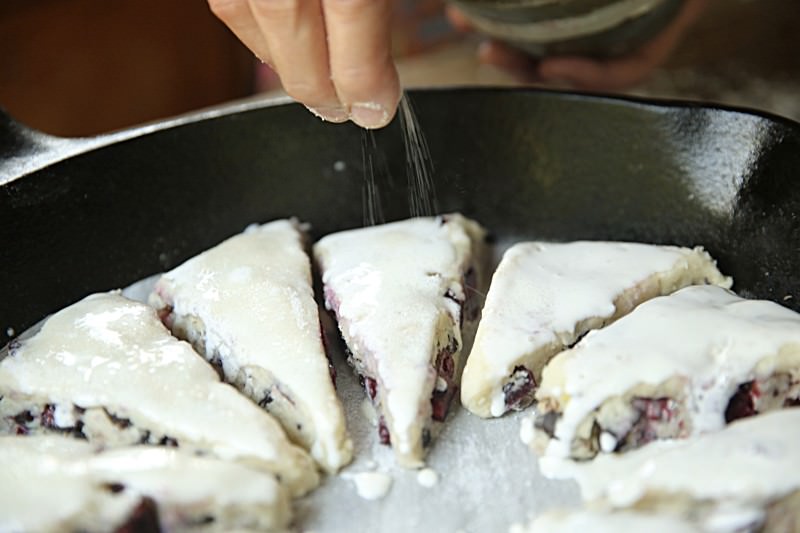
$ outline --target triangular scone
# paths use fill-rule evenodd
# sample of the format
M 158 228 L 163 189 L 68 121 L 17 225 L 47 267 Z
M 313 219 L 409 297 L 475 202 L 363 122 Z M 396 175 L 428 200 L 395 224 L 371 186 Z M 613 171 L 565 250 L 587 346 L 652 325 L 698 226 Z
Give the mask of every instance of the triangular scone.
M 163 321 L 178 337 L 190 341 L 195 349 L 223 373 L 224 378 L 277 418 L 293 441 L 305 447 L 325 470 L 333 473 L 352 460 L 352 443 L 347 435 L 342 407 L 337 397 L 329 364 L 322 341 L 318 307 L 314 298 L 310 261 L 304 247 L 304 232 L 295 220 L 281 220 L 259 226 L 252 226 L 244 232 L 189 260 L 160 278 L 150 299 Z
M 771 301 L 747 300 L 717 286 L 694 286 L 685 288 L 672 295 L 656 298 L 642 304 L 630 314 L 604 329 L 591 332 L 575 347 L 556 355 L 544 370 L 542 383 L 536 394 L 537 404 L 531 439 L 535 448 L 551 457 L 581 459 L 590 458 L 601 452 L 625 452 L 659 439 L 683 438 L 720 429 L 732 420 L 800 403 L 800 315 Z
M 105 450 L 81 440 L 55 435 L 42 436 L 0 436 L 0 531 L 64 531 L 230 531 L 241 528 L 263 531 L 283 531 L 291 519 L 291 506 L 285 490 L 272 474 L 209 456 L 200 456 L 167 447 L 137 446 Z
M 378 410 L 381 441 L 392 445 L 398 464 L 409 467 L 421 466 L 428 447 L 457 392 L 460 354 L 462 346 L 461 323 L 477 320 L 477 307 L 471 292 L 482 275 L 484 230 L 475 222 L 456 214 L 433 218 L 418 218 L 329 235 L 315 245 L 314 252 L 322 273 L 326 306 L 335 313 L 341 333 L 350 351 L 349 360 L 364 381 L 368 395 Z
M 313 461 L 306 452 L 290 443 L 280 426 L 273 418 L 229 385 L 221 383 L 217 374 L 188 344 L 171 336 L 151 307 L 112 293 L 94 294 L 52 315 L 39 332 L 27 340 L 12 343 L 8 354 L 0 363 L 0 432 L 22 434 L 52 432 L 67 433 L 109 446 L 127 445 L 136 443 L 175 446 L 228 459 L 245 461 L 275 473 L 290 489 L 293 495 L 303 494 L 318 484 L 319 478 Z
M 632 510 L 642 512 L 663 513 L 709 525 L 726 526 L 718 528 L 706 527 L 704 531 L 733 531 L 795 532 L 800 519 L 800 445 L 800 408 L 789 408 L 737 421 L 720 431 L 699 436 L 693 439 L 661 441 L 623 455 L 603 455 L 588 463 L 577 465 L 566 463 L 551 465 L 562 471 L 553 473 L 575 476 L 584 499 L 590 501 L 592 506 L 613 510 Z
M 572 345 L 590 330 L 600 328 L 623 316 L 644 301 L 695 284 L 713 284 L 728 288 L 732 281 L 718 271 L 712 258 L 700 246 L 695 249 L 631 243 L 578 241 L 570 243 L 525 242 L 515 245 L 506 251 L 492 279 L 473 347 L 467 361 L 462 380 L 461 402 L 473 413 L 483 417 L 500 416 L 511 409 L 520 410 L 531 403 L 544 366 L 554 355 Z

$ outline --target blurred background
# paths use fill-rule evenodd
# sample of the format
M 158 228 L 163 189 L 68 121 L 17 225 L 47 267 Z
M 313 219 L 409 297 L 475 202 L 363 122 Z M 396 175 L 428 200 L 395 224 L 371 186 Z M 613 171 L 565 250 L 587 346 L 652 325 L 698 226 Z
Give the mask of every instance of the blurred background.
M 259 63 L 210 12 L 204 0 L 1 0 L 0 5 L 0 105 L 23 123 L 49 133 L 65 136 L 94 135 L 257 94 L 281 94 L 276 75 Z M 623 94 L 709 101 L 761 109 L 800 120 L 800 56 L 797 39 L 800 32 L 800 0 L 716 0 L 698 23 L 687 34 L 672 57 L 647 80 Z M 478 63 L 475 52 L 481 37 L 456 33 L 447 23 L 440 0 L 396 0 L 393 45 L 405 87 L 452 85 L 521 85 L 519 81 L 499 69 Z

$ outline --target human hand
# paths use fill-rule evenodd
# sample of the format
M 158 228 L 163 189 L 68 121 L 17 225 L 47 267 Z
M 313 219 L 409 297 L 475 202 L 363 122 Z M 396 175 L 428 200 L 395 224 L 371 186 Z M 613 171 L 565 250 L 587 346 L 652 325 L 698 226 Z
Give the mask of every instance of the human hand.
M 350 120 L 365 128 L 379 128 L 389 123 L 395 114 L 400 97 L 399 79 L 390 48 L 391 0 L 208 0 L 211 9 L 256 56 L 276 70 L 286 92 L 322 119 L 338 123 Z
M 507 71 L 523 82 L 531 83 L 564 82 L 577 88 L 591 90 L 617 90 L 631 87 L 646 79 L 653 70 L 664 63 L 679 43 L 684 33 L 702 13 L 710 0 L 686 0 L 675 19 L 659 34 L 637 50 L 625 56 L 603 59 L 595 59 L 573 56 L 557 56 L 538 59 L 497 40 L 490 40 L 479 46 L 478 57 L 481 62 L 494 65 Z M 448 7 L 448 17 L 459 30 L 468 31 L 472 29 L 466 17 L 454 7 Z

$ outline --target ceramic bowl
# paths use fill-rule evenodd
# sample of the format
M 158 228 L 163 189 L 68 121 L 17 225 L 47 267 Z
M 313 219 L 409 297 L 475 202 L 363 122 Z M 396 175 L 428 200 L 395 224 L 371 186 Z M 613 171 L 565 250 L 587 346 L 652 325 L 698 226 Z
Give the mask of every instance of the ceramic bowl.
M 610 57 L 624 54 L 640 46 L 664 29 L 674 18 L 682 4 L 682 0 L 451 0 L 480 32 L 518 47 L 535 56 L 576 55 L 595 57 Z

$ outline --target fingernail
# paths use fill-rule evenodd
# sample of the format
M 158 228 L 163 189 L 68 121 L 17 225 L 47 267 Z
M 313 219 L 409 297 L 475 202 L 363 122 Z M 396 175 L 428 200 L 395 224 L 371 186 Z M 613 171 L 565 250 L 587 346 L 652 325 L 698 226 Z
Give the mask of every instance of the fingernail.
M 349 120 L 349 115 L 346 109 L 342 107 L 324 107 L 314 108 L 306 106 L 310 112 L 322 120 L 334 123 L 342 123 Z
M 374 102 L 353 103 L 351 107 L 350 119 L 357 124 L 364 128 L 371 129 L 383 127 L 389 122 L 389 114 L 384 106 Z

